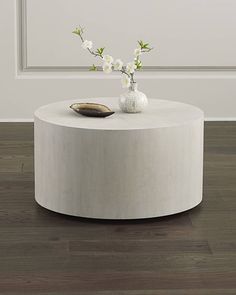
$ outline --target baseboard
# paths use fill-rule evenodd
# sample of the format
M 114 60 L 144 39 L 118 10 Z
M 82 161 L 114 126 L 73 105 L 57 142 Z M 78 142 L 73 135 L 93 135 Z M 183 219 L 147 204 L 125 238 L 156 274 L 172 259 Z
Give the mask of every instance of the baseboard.
M 25 123 L 30 122 L 30 123 L 34 122 L 34 119 L 15 118 L 7 118 L 1 119 L 0 117 L 0 123 L 8 123 L 6 122 L 13 123 L 17 123 L 17 122 L 21 123 Z M 228 122 L 232 121 L 236 121 L 236 117 L 207 117 L 203 119 L 206 121 L 227 121 L 225 122 L 230 121 Z
M 236 117 L 205 117 L 204 120 L 207 121 L 230 121 L 228 122 L 232 121 L 236 121 Z
M 14 119 L 10 118 L 6 118 L 2 119 L 0 117 L 0 123 L 25 123 L 29 122 L 30 123 L 34 122 L 34 119 L 27 119 L 19 118 L 21 119 L 17 118 L 12 118 Z

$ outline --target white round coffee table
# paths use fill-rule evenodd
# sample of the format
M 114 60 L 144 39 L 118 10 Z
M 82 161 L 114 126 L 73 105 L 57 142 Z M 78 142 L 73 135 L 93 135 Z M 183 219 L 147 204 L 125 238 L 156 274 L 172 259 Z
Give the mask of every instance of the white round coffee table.
M 193 208 L 202 201 L 203 155 L 203 136 L 204 116 L 201 110 L 193 106 L 177 102 L 154 99 L 149 99 L 149 105 L 145 112 L 134 114 L 120 113 L 118 106 L 118 99 L 114 98 L 93 99 L 65 101 L 44 106 L 35 111 L 35 198 L 40 205 L 48 209 L 65 214 L 84 217 L 110 219 L 130 219 L 155 217 L 173 214 Z M 73 112 L 69 107 L 74 102 L 101 102 L 117 112 L 108 118 L 94 118 L 84 117 Z

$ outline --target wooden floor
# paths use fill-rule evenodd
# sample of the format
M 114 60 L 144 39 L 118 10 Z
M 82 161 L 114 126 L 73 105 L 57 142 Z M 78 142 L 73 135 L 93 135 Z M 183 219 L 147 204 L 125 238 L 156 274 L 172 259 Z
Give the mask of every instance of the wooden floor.
M 33 156 L 33 124 L 0 123 L 0 294 L 61 295 L 91 295 L 219 295 L 236 294 L 236 123 L 206 123 L 205 132 L 205 153 L 204 200 L 202 204 L 193 210 L 173 216 L 139 221 L 100 221 L 69 217 L 47 211 L 36 204 L 34 200 Z

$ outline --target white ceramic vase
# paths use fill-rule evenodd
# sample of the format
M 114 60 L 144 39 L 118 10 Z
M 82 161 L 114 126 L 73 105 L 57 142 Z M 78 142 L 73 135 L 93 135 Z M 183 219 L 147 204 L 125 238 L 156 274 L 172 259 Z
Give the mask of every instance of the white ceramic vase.
M 135 82 L 131 82 L 131 84 L 127 92 L 121 95 L 119 100 L 119 104 L 120 108 L 123 112 L 130 113 L 136 113 L 141 112 L 145 109 L 148 104 L 148 100 L 145 94 L 137 90 L 137 83 Z

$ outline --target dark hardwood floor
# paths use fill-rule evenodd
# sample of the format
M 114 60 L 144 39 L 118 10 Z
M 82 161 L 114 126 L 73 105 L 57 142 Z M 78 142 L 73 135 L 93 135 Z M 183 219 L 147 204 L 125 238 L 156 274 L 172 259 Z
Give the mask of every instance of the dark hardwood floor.
M 34 202 L 33 149 L 33 124 L 0 123 L 0 294 L 61 295 L 170 295 L 219 295 L 236 294 L 236 122 L 213 122 L 205 124 L 205 151 L 204 200 L 201 205 L 190 211 L 168 217 L 135 221 L 101 221 L 70 217 L 54 213 L 40 207 Z

